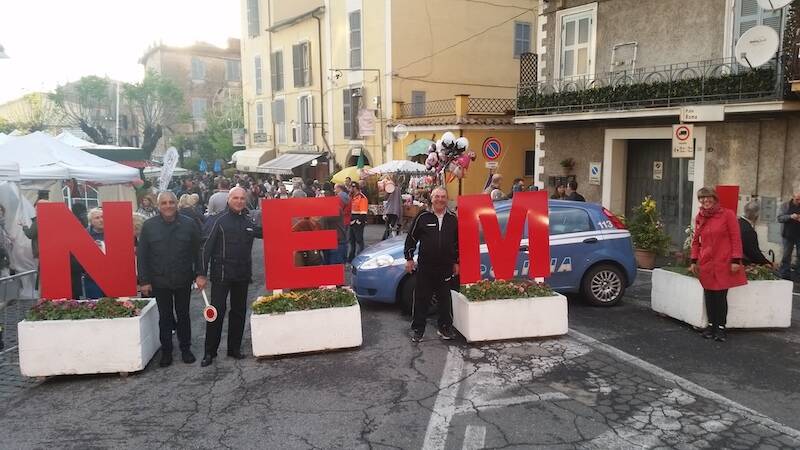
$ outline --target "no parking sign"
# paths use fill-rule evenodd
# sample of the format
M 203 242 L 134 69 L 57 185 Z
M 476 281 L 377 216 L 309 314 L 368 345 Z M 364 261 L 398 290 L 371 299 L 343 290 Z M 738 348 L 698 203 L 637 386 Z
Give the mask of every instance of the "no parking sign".
M 488 137 L 484 142 L 482 146 L 482 152 L 485 158 L 490 161 L 495 160 L 500 157 L 502 150 L 502 145 L 500 140 L 494 137 Z

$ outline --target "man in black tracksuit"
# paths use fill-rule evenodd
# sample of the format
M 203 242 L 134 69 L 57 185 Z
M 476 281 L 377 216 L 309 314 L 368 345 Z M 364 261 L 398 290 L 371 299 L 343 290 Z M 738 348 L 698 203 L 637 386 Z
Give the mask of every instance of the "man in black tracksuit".
M 407 236 L 405 244 L 406 271 L 410 273 L 414 270 L 415 264 L 413 258 L 418 243 L 419 251 L 413 307 L 412 342 L 421 342 L 424 333 L 428 311 L 434 293 L 438 301 L 438 335 L 445 340 L 453 339 L 454 335 L 452 328 L 452 308 L 450 290 L 451 280 L 459 274 L 458 235 L 458 224 L 456 216 L 447 209 L 447 191 L 441 187 L 437 187 L 431 192 L 432 210 L 419 213 L 415 219 Z
M 236 359 L 242 359 L 241 344 L 245 323 L 247 293 L 252 275 L 252 260 L 251 255 L 253 240 L 262 237 L 262 230 L 249 216 L 245 208 L 246 194 L 244 189 L 237 187 L 230 190 L 226 210 L 216 215 L 210 217 L 204 228 L 204 242 L 200 252 L 199 266 L 204 275 L 210 264 L 211 294 L 211 304 L 217 309 L 218 315 L 217 320 L 206 325 L 205 353 L 200 365 L 205 367 L 211 364 L 216 355 L 221 338 L 222 326 L 226 311 L 226 300 L 230 292 L 230 315 L 228 321 L 227 355 Z M 203 289 L 207 280 L 203 277 L 198 280 L 198 288 Z
M 195 269 L 200 242 L 200 229 L 196 222 L 190 218 L 177 213 L 177 198 L 173 192 L 165 191 L 158 196 L 158 204 L 159 214 L 145 221 L 142 227 L 137 247 L 138 274 L 140 290 L 144 296 L 155 295 L 159 312 L 159 324 L 161 347 L 160 367 L 166 367 L 172 363 L 173 342 L 172 331 L 176 329 L 183 362 L 189 364 L 196 360 L 190 349 L 191 343 L 191 324 L 189 316 L 191 285 L 199 273 Z

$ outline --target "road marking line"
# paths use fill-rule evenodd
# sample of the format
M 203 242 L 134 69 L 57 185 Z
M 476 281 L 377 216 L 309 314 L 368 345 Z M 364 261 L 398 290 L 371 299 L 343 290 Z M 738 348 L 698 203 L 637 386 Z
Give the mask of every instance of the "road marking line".
M 485 444 L 486 428 L 483 426 L 467 425 L 465 433 L 464 442 L 462 448 L 464 450 L 474 450 L 483 449 Z
M 568 335 L 586 345 L 607 353 L 623 361 L 652 374 L 670 381 L 687 391 L 696 395 L 710 399 L 734 409 L 745 418 L 776 431 L 800 440 L 800 431 L 779 423 L 761 413 L 703 387 L 673 373 L 645 361 L 610 345 L 601 342 L 585 334 L 570 329 Z
M 16 345 L 2 351 L 0 351 L 0 355 L 2 355 L 13 350 L 17 349 L 17 347 Z
M 459 381 L 462 377 L 464 362 L 462 353 L 457 347 L 450 347 L 447 356 L 439 388 L 424 439 L 422 449 L 427 450 L 441 449 L 445 447 L 450 422 L 455 412 L 455 401 L 460 385 Z
M 482 403 L 472 402 L 473 403 L 460 406 L 455 409 L 455 413 L 459 414 L 464 413 L 470 413 L 476 410 L 494 409 L 535 402 L 541 402 L 567 400 L 571 398 L 562 392 L 551 392 L 547 393 L 497 399 L 490 400 Z

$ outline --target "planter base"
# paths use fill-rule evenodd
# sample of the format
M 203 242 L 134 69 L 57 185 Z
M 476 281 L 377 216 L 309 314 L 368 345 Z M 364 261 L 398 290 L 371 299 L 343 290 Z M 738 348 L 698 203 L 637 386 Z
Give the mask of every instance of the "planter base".
M 21 375 L 32 377 L 44 377 L 60 375 L 115 373 L 125 376 L 129 373 L 143 370 L 160 347 L 158 324 L 159 318 L 155 300 L 151 300 L 138 317 L 110 319 L 63 320 L 41 321 L 23 321 L 18 324 L 19 358 Z
M 511 299 L 470 302 L 460 293 L 452 291 L 454 325 L 468 342 L 478 342 L 562 335 L 568 333 L 568 310 L 566 297 L 559 294 L 555 296 L 523 299 Z
M 263 357 L 320 352 L 358 347 L 363 343 L 362 335 L 360 306 L 356 304 L 352 306 L 302 311 L 295 311 L 279 314 L 252 314 L 250 318 L 253 350 L 254 357 Z
M 791 324 L 792 302 L 792 282 L 785 280 L 770 280 L 768 281 L 750 281 L 747 285 L 729 289 L 728 300 L 727 328 L 788 328 Z M 699 281 L 695 278 L 661 269 L 655 269 L 652 274 L 651 306 L 654 311 L 679 320 L 699 328 L 705 327 L 708 323 L 705 307 L 703 289 Z

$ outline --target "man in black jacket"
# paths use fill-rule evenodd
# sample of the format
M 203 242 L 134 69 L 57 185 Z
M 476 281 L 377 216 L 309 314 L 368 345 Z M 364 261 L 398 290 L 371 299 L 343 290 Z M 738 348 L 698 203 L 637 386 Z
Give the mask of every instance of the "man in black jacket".
M 144 296 L 154 295 L 158 305 L 161 348 L 160 366 L 165 367 L 171 365 L 173 348 L 172 331 L 176 329 L 183 362 L 189 364 L 197 360 L 191 351 L 191 325 L 189 315 L 189 303 L 192 283 L 198 274 L 195 265 L 200 244 L 200 231 L 196 222 L 190 218 L 177 213 L 177 200 L 175 194 L 167 190 L 159 194 L 157 201 L 159 214 L 145 221 L 142 227 L 137 248 L 138 271 L 140 290 Z
M 794 249 L 800 256 L 800 188 L 794 194 L 792 199 L 781 206 L 780 212 L 777 218 L 778 222 L 782 223 L 783 255 L 781 260 L 780 271 L 781 277 L 788 280 L 792 280 L 791 271 L 792 256 Z
M 420 342 L 424 334 L 428 310 L 434 294 L 438 301 L 438 335 L 445 340 L 453 339 L 454 335 L 452 328 L 452 309 L 450 287 L 452 280 L 459 274 L 458 235 L 458 224 L 456 216 L 447 209 L 447 191 L 441 187 L 437 187 L 431 192 L 432 211 L 423 211 L 416 216 L 406 239 L 404 253 L 406 261 L 405 269 L 409 274 L 415 269 L 414 254 L 419 243 L 419 250 L 413 307 L 412 342 Z
M 739 218 L 739 222 L 743 251 L 743 256 L 742 261 L 744 265 L 765 265 L 772 266 L 772 264 L 762 253 L 759 246 L 757 233 L 754 228 L 759 216 L 760 206 L 758 201 L 754 200 L 747 203 L 744 207 L 744 216 Z
M 262 237 L 262 230 L 249 216 L 245 207 L 246 199 L 246 191 L 238 186 L 230 190 L 228 197 L 227 210 L 209 218 L 203 231 L 204 239 L 200 254 L 200 273 L 206 274 L 210 264 L 211 294 L 211 304 L 217 309 L 218 315 L 217 319 L 206 326 L 205 353 L 200 365 L 204 367 L 210 365 L 217 354 L 217 350 L 221 339 L 222 325 L 225 316 L 227 298 L 230 293 L 230 315 L 228 321 L 227 355 L 236 359 L 242 359 L 241 344 L 245 323 L 247 293 L 252 275 L 252 260 L 251 255 L 253 240 Z M 197 283 L 199 289 L 204 289 L 207 281 L 205 276 L 200 276 Z

